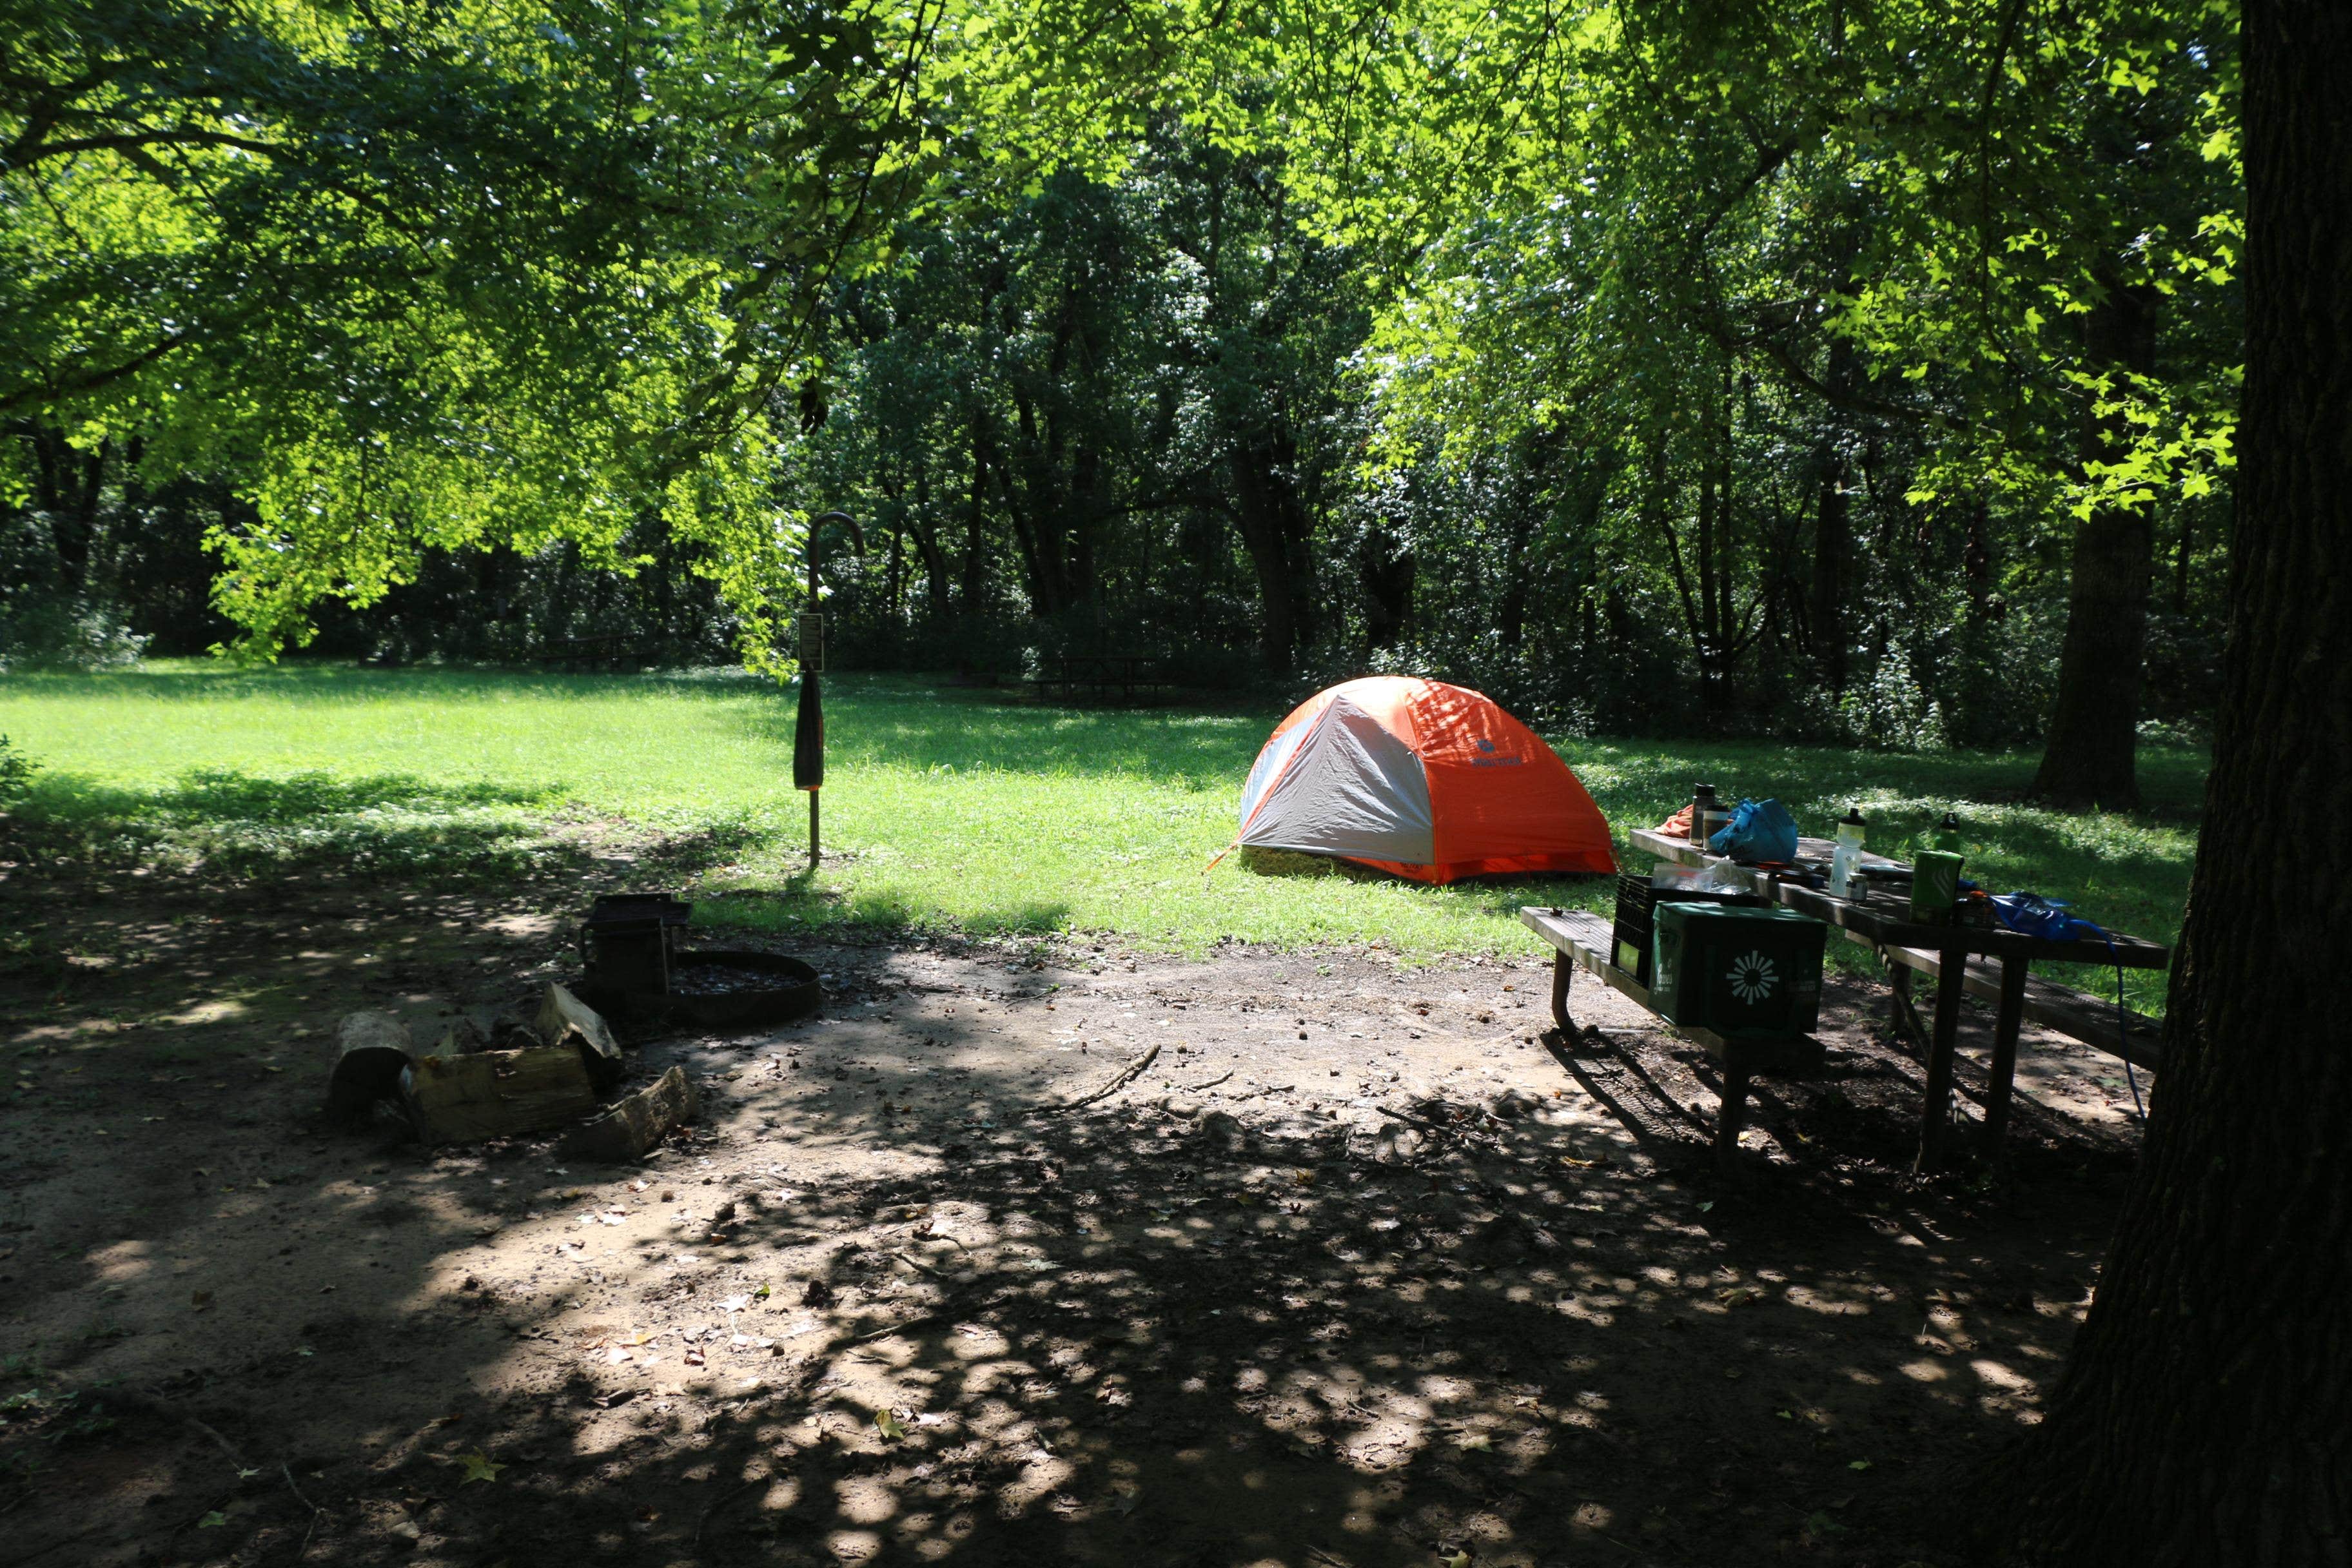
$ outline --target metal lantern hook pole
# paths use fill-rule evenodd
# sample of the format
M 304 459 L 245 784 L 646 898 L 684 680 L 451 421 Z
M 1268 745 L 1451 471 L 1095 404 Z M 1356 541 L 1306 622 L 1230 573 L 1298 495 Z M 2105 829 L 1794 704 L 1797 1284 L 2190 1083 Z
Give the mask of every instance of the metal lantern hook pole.
M 795 721 L 793 763 L 794 786 L 808 794 L 809 814 L 810 869 L 814 873 L 820 862 L 820 797 L 824 770 L 824 724 L 820 678 L 821 621 L 817 608 L 820 589 L 819 572 L 823 532 L 829 522 L 846 526 L 856 549 L 862 554 L 866 545 L 859 524 L 845 512 L 832 510 L 810 520 L 806 542 L 808 607 L 803 624 L 802 686 Z

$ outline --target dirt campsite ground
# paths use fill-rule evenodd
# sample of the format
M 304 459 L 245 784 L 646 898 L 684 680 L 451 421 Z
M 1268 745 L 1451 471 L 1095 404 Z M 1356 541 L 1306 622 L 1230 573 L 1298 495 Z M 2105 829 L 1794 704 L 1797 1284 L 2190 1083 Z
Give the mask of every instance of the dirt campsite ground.
M 1612 995 L 1578 989 L 1598 1038 L 1567 1042 L 1549 1027 L 1546 966 L 1532 960 L 1405 967 L 1379 952 L 1225 952 L 1194 963 L 1083 940 L 990 946 L 903 942 L 797 949 L 831 976 L 819 1018 L 739 1036 L 639 1034 L 632 1079 L 683 1063 L 706 1093 L 703 1122 L 635 1166 L 561 1164 L 544 1140 L 429 1150 L 320 1113 L 339 1015 L 391 1007 L 428 1031 L 457 1011 L 526 1014 L 538 986 L 570 973 L 579 884 L 541 884 L 510 900 L 313 884 L 204 890 L 123 879 L 12 889 L 17 935 L 1 995 L 16 1083 L 0 1121 L 0 1562 L 25 1564 L 1154 1564 L 1181 1565 L 1960 1563 L 1977 1468 L 2032 1422 L 2084 1306 L 2137 1136 L 2116 1064 L 2039 1040 L 2001 1179 L 1911 1179 L 1920 1068 L 1882 1037 L 1880 993 L 1832 986 L 1827 1068 L 1802 1081 L 1766 1080 L 1744 1183 L 1727 1185 L 1706 1162 L 1713 1069 Z M 1117 1095 L 1063 1110 L 1153 1047 L 1152 1067 Z

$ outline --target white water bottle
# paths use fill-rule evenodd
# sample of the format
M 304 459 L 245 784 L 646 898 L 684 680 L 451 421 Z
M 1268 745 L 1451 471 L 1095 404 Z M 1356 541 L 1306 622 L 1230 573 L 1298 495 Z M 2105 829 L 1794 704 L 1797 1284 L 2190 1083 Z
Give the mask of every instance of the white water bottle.
M 1857 808 L 1851 805 L 1847 816 L 1837 822 L 1830 879 L 1830 890 L 1833 896 L 1843 899 L 1851 896 L 1852 879 L 1864 849 L 1865 824 Z

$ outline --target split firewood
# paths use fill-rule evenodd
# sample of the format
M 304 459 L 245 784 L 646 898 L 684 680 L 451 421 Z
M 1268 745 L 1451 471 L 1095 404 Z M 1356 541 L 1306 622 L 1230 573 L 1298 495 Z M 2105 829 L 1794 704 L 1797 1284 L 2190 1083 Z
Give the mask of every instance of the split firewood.
M 682 1068 L 674 1065 L 654 1084 L 616 1102 L 604 1115 L 567 1133 L 558 1145 L 558 1152 L 566 1157 L 615 1162 L 639 1159 L 675 1127 L 693 1121 L 700 1110 L 699 1094 Z
M 446 1057 L 432 1055 L 416 1059 L 404 1080 L 403 1098 L 419 1137 L 427 1143 L 483 1140 L 557 1127 L 597 1108 L 596 1095 L 580 1050 L 569 1047 Z
M 551 1047 L 570 1043 L 576 1046 L 595 1084 L 602 1089 L 616 1083 L 624 1068 L 621 1046 L 602 1016 L 559 984 L 547 984 L 534 1025 L 541 1043 Z
M 431 1049 L 423 1054 L 445 1058 L 451 1058 L 482 1053 L 491 1048 L 489 1037 L 473 1019 L 461 1016 L 452 1023 Z

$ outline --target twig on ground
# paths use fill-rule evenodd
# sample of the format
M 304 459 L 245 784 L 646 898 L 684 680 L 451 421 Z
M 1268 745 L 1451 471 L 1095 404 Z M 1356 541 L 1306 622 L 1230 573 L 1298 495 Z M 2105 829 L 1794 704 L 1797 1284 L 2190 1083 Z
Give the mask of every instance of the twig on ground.
M 327 1512 L 324 1509 L 312 1503 L 301 1493 L 291 1474 L 290 1465 L 281 1463 L 281 1473 L 293 1494 L 310 1514 L 310 1523 L 298 1551 L 295 1562 L 299 1563 L 304 1559 L 319 1523 Z
M 1381 1114 L 1434 1133 L 1448 1134 L 1454 1133 L 1456 1130 L 1426 1119 L 1382 1106 L 1378 1108 Z
M 281 1463 L 281 1473 L 293 1494 L 305 1509 L 315 1514 L 324 1510 L 313 1504 L 301 1493 L 291 1474 L 290 1465 Z
M 1234 1075 L 1234 1068 L 1229 1070 L 1216 1078 L 1197 1085 L 1190 1086 L 1184 1090 L 1188 1093 L 1199 1093 L 1216 1087 L 1232 1079 Z
M 1143 1052 L 1100 1089 L 1080 1098 L 1049 1106 L 1039 1107 L 1034 1113 L 1042 1115 L 1066 1112 L 1106 1099 L 1125 1088 L 1146 1070 L 1157 1058 L 1160 1047 L 1155 1044 Z
M 926 1314 L 856 1336 L 852 1342 L 860 1343 L 882 1338 L 932 1321 L 938 1314 Z
M 177 1412 L 173 1412 L 187 1426 L 209 1439 L 224 1452 L 240 1470 L 249 1468 L 241 1454 L 218 1432 L 194 1416 Z

